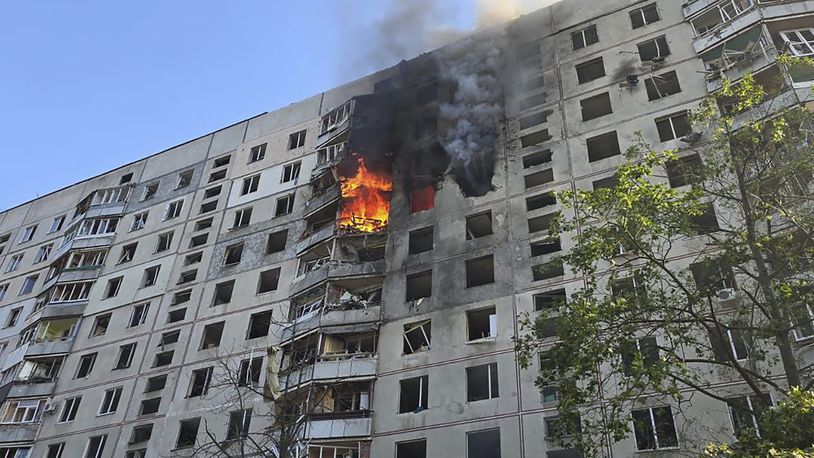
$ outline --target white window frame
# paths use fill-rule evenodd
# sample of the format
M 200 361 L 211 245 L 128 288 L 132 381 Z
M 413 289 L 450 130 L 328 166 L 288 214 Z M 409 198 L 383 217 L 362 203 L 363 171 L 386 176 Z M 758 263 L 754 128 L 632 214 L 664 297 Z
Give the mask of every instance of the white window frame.
M 53 248 L 53 243 L 40 246 L 34 260 L 34 263 L 42 262 L 47 260 Z
M 754 394 L 747 394 L 747 395 L 730 398 L 730 400 L 736 400 L 742 398 L 746 398 L 746 406 L 749 410 L 749 414 L 752 424 L 752 428 L 756 433 L 759 438 L 760 436 L 760 429 L 755 409 L 753 404 Z M 728 407 L 730 422 L 733 432 L 736 432 L 734 418 L 736 411 L 732 406 L 728 405 Z M 774 405 L 774 400 L 771 395 L 771 393 L 767 393 L 771 404 L 768 408 Z
M 0 284 L 0 301 L 2 301 L 7 293 L 9 287 L 9 283 L 3 283 L 5 284 Z
M 290 214 L 293 212 L 295 196 L 296 194 L 292 193 L 282 197 L 278 198 L 275 202 L 275 217 L 278 217 Z M 289 201 L 286 206 L 286 212 L 282 213 L 276 214 L 279 202 L 284 200 Z
M 681 137 L 677 135 L 674 123 L 674 119 L 684 116 L 688 116 L 687 112 L 683 112 L 679 113 L 676 113 L 656 120 L 656 125 L 660 122 L 668 121 L 671 129 L 672 137 L 671 139 L 664 140 L 664 142 L 667 142 L 680 139 Z
M 257 174 L 244 178 L 242 182 L 241 192 L 240 194 L 241 196 L 253 193 L 257 191 L 259 187 L 260 177 L 261 179 L 261 174 Z
M 668 406 L 657 406 L 644 409 L 635 409 L 638 410 L 643 410 L 647 411 L 655 444 L 655 448 L 651 449 L 639 450 L 637 445 L 637 451 L 650 451 L 675 449 L 677 446 L 671 446 L 663 447 L 661 446 L 653 410 L 656 409 L 666 407 L 670 409 L 670 412 L 673 426 L 673 430 L 676 434 L 676 438 L 678 439 L 678 434 L 675 423 L 675 417 L 672 411 L 672 408 Z M 633 425 L 633 435 L 635 441 L 636 431 L 636 423 L 634 420 Z
M 59 215 L 61 216 L 54 217 L 52 223 L 52 225 L 49 231 L 49 234 L 52 233 L 58 232 L 62 227 L 64 223 L 65 219 L 65 215 Z
M 803 37 L 802 32 L 806 32 L 814 35 L 814 28 L 804 28 L 802 29 L 797 29 L 782 31 L 780 34 L 792 54 L 799 57 L 804 57 L 814 55 L 814 40 L 810 41 Z M 801 41 L 790 38 L 789 34 L 794 34 L 804 41 Z M 801 51 L 796 47 L 798 46 L 807 48 L 807 51 Z
M 11 417 L 10 421 L 4 423 L 17 424 L 36 423 L 39 419 L 39 414 L 45 400 L 29 400 L 20 400 L 8 401 L 4 418 Z M 15 421 L 14 418 L 18 417 L 18 411 L 23 415 L 20 421 Z
M 431 339 L 426 333 L 424 326 L 428 324 L 431 326 L 431 319 L 428 319 L 418 322 L 407 325 L 408 327 L 403 330 L 403 338 L 406 343 L 411 350 L 411 354 L 423 351 L 429 351 L 431 348 Z M 421 350 L 421 346 L 418 349 L 414 348 L 407 337 L 407 334 L 415 331 L 420 330 L 422 334 L 427 345 L 426 350 Z
M 267 146 L 267 143 L 261 143 L 263 144 L 256 145 L 250 148 L 249 159 L 249 163 L 257 162 L 264 159 Z
M 575 51 L 585 48 L 595 43 L 588 44 L 587 41 L 586 35 L 586 31 L 590 29 L 591 27 L 595 27 L 595 25 L 590 25 L 572 33 L 572 37 L 574 34 L 578 34 L 581 38 L 582 42 L 582 46 L 581 47 L 576 49 Z
M 130 319 L 128 322 L 128 328 L 134 327 L 145 324 L 149 311 L 150 303 L 141 303 L 133 306 L 131 313 Z
M 35 285 L 39 278 L 39 275 L 30 275 L 32 276 L 27 276 L 24 280 L 19 293 L 20 296 L 32 293 Z
M 120 403 L 123 390 L 123 386 L 105 390 L 103 398 L 97 416 L 109 415 L 115 413 L 118 409 L 119 403 Z
M 801 335 L 798 331 L 799 325 L 792 322 L 792 329 L 795 340 L 798 342 L 814 338 L 814 333 L 807 335 Z M 807 311 L 809 319 L 809 324 L 814 330 L 814 306 L 808 304 L 804 304 L 805 310 Z
M 9 260 L 5 273 L 9 273 L 15 271 L 20 268 L 24 254 L 23 253 L 12 256 Z
M 87 458 L 102 458 L 107 438 L 107 434 L 102 434 L 89 437 L 85 447 L 85 451 L 82 455 L 82 457 Z M 98 448 L 94 451 L 93 456 L 89 457 L 88 454 L 91 450 L 91 443 L 96 437 L 101 438 L 99 442 Z
M 132 231 L 136 231 L 140 230 L 144 228 L 146 224 L 149 212 L 144 211 L 135 215 L 130 229 Z
M 38 225 L 33 225 L 29 226 L 24 229 L 20 239 L 19 243 L 25 243 L 31 241 L 36 232 L 37 226 Z
M 74 396 L 76 397 L 67 398 L 64 403 L 57 423 L 68 423 L 74 421 L 81 403 L 82 396 Z
M 336 157 L 338 157 L 347 146 L 347 142 L 341 142 L 341 143 L 330 145 L 323 148 L 317 150 L 317 165 L 325 164 L 334 161 Z
M 168 203 L 166 208 L 164 214 L 163 220 L 165 221 L 179 217 L 183 209 L 184 200 L 183 198 Z
M 243 209 L 236 210 L 235 215 L 233 228 L 237 228 L 244 227 L 248 226 L 251 222 L 252 207 L 242 208 Z
M 291 163 L 284 165 L 282 170 L 281 177 L 281 183 L 285 183 L 292 182 L 296 183 L 300 175 L 301 169 L 301 161 L 296 161 Z

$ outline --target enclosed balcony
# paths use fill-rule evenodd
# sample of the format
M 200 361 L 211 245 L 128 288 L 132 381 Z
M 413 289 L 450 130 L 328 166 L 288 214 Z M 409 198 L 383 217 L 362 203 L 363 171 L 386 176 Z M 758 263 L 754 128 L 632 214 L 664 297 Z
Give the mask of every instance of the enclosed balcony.
M 317 149 L 323 148 L 331 144 L 338 144 L 345 140 L 350 126 L 350 120 L 352 112 L 356 104 L 354 100 L 351 100 L 332 110 L 322 117 L 320 124 L 320 133 L 317 139 Z
M 21 442 L 32 441 L 36 435 L 38 424 L 41 420 L 43 412 L 47 402 L 47 399 L 9 399 L 3 404 L 1 413 L 3 418 L 0 421 L 0 442 Z
M 307 458 L 369 458 L 369 442 L 363 442 L 331 441 L 323 444 L 317 444 L 310 442 L 308 446 L 308 453 Z
M 376 343 L 376 324 L 356 325 L 351 328 L 338 328 L 332 332 L 316 333 L 296 341 L 289 345 L 284 350 L 279 379 L 282 392 L 315 382 L 341 381 L 346 382 L 363 379 L 371 379 L 375 377 L 377 364 Z
M 74 318 L 44 320 L 39 323 L 34 330 L 26 353 L 26 357 L 32 357 L 56 354 L 64 354 L 69 352 L 72 346 L 73 341 L 80 319 Z M 30 329 L 23 332 L 24 335 L 28 335 L 33 332 Z
M 107 216 L 122 213 L 132 188 L 130 185 L 125 185 L 116 187 L 96 190 L 86 197 L 77 205 L 73 218 L 77 219 L 81 217 Z
M 757 25 L 734 37 L 722 44 L 701 55 L 707 72 L 707 90 L 712 92 L 720 88 L 724 77 L 734 82 L 749 73 L 754 73 L 774 63 L 779 53 L 771 42 L 764 34 L 762 25 Z

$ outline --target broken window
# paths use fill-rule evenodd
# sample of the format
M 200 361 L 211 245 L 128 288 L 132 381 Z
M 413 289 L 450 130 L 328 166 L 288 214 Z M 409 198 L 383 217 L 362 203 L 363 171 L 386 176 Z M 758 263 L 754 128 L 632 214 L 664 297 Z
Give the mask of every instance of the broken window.
M 650 367 L 660 360 L 659 351 L 656 337 L 650 336 L 632 341 L 623 346 L 622 351 L 622 359 L 623 373 L 627 376 L 632 376 L 635 361 L 639 360 L 644 368 Z
M 400 380 L 399 413 L 418 413 L 428 408 L 428 375 Z
M 678 445 L 678 441 L 671 409 L 669 406 L 631 411 L 633 426 L 636 442 L 637 450 L 652 450 L 675 447 Z
M 113 370 L 120 369 L 125 369 L 130 367 L 135 353 L 136 347 L 136 343 L 128 343 L 130 344 L 121 345 L 119 348 L 119 352 L 116 364 Z
M 169 203 L 166 209 L 163 220 L 165 221 L 176 218 L 176 217 L 180 216 L 183 205 L 184 199 L 180 199 Z
M 166 366 L 171 364 L 174 355 L 174 351 L 167 351 L 163 352 L 156 353 L 153 364 L 153 367 L 161 367 Z
M 145 388 L 145 393 L 153 392 L 161 390 L 166 386 L 167 375 L 159 375 L 161 376 L 150 377 L 147 381 Z
M 593 181 L 592 184 L 592 188 L 595 192 L 600 189 L 611 189 L 616 187 L 619 183 L 618 177 L 614 173 L 614 175 L 608 177 Z
M 227 171 L 225 170 L 226 169 L 222 170 L 211 173 L 208 182 L 211 183 L 224 179 L 226 176 Z
M 142 212 L 135 215 L 133 221 L 131 225 L 131 231 L 135 231 L 140 230 L 144 228 L 146 224 L 148 216 L 148 212 Z
M 492 216 L 491 211 L 487 211 L 473 215 L 471 215 L 466 217 L 466 240 L 470 240 L 486 236 L 492 234 Z
M 158 235 L 157 243 L 156 244 L 155 253 L 165 251 L 169 249 L 173 238 L 173 232 L 172 231 L 164 233 Z
M 555 253 L 561 251 L 561 243 L 559 238 L 552 238 L 531 242 L 530 245 L 531 257 L 535 257 Z
M 542 124 L 547 122 L 547 118 L 552 112 L 547 110 L 522 117 L 518 119 L 519 128 L 522 130 L 538 125 Z
M 261 294 L 277 290 L 280 276 L 281 268 L 280 267 L 268 270 L 267 270 L 260 273 L 257 294 Z
M 550 192 L 546 193 L 540 194 L 526 198 L 526 205 L 527 211 L 531 211 L 535 210 L 556 204 L 556 198 L 554 194 Z
M 173 298 L 169 306 L 175 306 L 187 302 L 191 299 L 192 290 L 190 289 L 185 290 L 174 293 Z
M 500 433 L 500 429 L 482 430 L 481 431 L 467 432 L 467 458 L 501 458 Z
M 712 327 L 709 332 L 710 341 L 714 356 L 716 361 L 727 362 L 732 356 L 736 360 L 746 360 L 749 356 L 749 346 L 747 343 L 745 330 L 739 329 L 736 325 L 732 327 L 727 326 L 719 328 L 717 327 Z
M 266 336 L 268 335 L 272 320 L 272 311 L 265 311 L 250 315 L 249 325 L 247 335 L 247 339 L 252 339 Z
M 181 321 L 185 318 L 186 308 L 181 308 L 176 310 L 170 311 L 168 314 L 167 323 L 169 324 Z
M 266 248 L 266 254 L 276 253 L 285 249 L 288 235 L 288 229 L 284 230 L 278 231 L 269 234 L 267 243 Z
M 539 281 L 559 277 L 564 275 L 564 266 L 561 260 L 556 260 L 556 261 L 535 265 L 531 267 L 532 271 L 532 281 Z
M 225 321 L 214 323 L 206 325 L 203 330 L 200 349 L 203 350 L 219 347 L 223 332 Z
M 225 250 L 224 255 L 223 265 L 228 266 L 233 265 L 239 263 L 242 257 L 244 245 L 243 241 L 238 243 L 227 246 Z
M 249 225 L 251 221 L 252 211 L 252 207 L 241 209 L 236 211 L 234 217 L 233 228 L 244 227 Z
M 216 159 L 215 160 L 213 164 L 213 168 L 218 168 L 223 167 L 229 164 L 231 157 L 231 155 L 227 155 Z
M 466 281 L 466 286 L 471 287 L 494 283 L 494 264 L 493 255 L 489 255 L 465 261 Z
M 195 280 L 197 276 L 197 269 L 187 271 L 183 272 L 180 274 L 178 284 L 183 284 L 191 282 Z
M 88 354 L 80 356 L 77 372 L 75 378 L 79 379 L 88 377 L 92 371 L 97 357 L 97 353 L 96 352 Z
M 580 30 L 571 33 L 572 44 L 574 51 L 578 50 L 596 43 L 599 41 L 596 25 L 591 25 Z
M 630 11 L 630 16 L 632 28 L 635 29 L 640 28 L 646 25 L 659 21 L 660 19 L 656 3 L 652 3 L 643 7 Z
M 467 401 L 471 402 L 495 398 L 499 397 L 497 363 L 482 365 L 466 368 Z
M 251 421 L 252 409 L 250 408 L 231 412 L 230 413 L 229 421 L 226 440 L 234 440 L 246 438 L 248 435 Z
M 403 335 L 404 339 L 403 348 L 404 355 L 430 350 L 431 334 L 431 320 L 425 320 L 415 323 L 404 325 Z
M 200 423 L 200 417 L 198 417 L 179 421 L 179 432 L 175 447 L 178 449 L 195 446 L 197 436 Z
M 187 255 L 184 259 L 183 266 L 187 266 L 191 265 L 196 264 L 202 261 L 203 252 L 198 252 Z
M 195 248 L 202 245 L 206 244 L 206 243 L 208 239 L 208 234 L 204 233 L 206 234 L 202 234 L 192 237 L 190 240 L 189 248 Z
M 729 398 L 727 402 L 734 431 L 737 437 L 752 431 L 759 435 L 761 434 L 762 424 L 761 420 L 764 412 L 772 406 L 771 396 L 767 393 L 762 393 L 758 396 L 753 394 L 739 397 Z
M 671 95 L 676 94 L 681 92 L 681 88 L 675 70 L 661 75 L 653 75 L 645 79 L 646 90 L 650 101 L 656 100 Z
M 522 148 L 526 148 L 532 146 L 537 145 L 549 140 L 553 137 L 549 133 L 548 129 L 542 129 L 542 130 L 521 136 L 520 139 Z
M 187 397 L 195 397 L 207 394 L 215 367 L 209 367 L 193 370 L 190 378 L 191 380 Z
M 103 298 L 110 298 L 114 297 L 118 294 L 123 278 L 124 277 L 116 277 L 108 280 L 104 296 Z
M 243 179 L 241 191 L 240 195 L 245 195 L 251 193 L 256 192 L 259 186 L 260 174 L 257 174 Z
M 497 336 L 496 307 L 489 307 L 487 308 L 467 311 L 468 341 L 474 341 L 482 339 L 493 339 Z
M 687 112 L 676 113 L 665 117 L 655 119 L 660 141 L 664 142 L 683 137 L 690 133 L 692 131 Z
M 277 199 L 276 203 L 275 212 L 275 217 L 285 215 L 291 213 L 294 207 L 295 194 L 291 194 L 284 197 Z
M 75 420 L 80 404 L 81 404 L 82 396 L 75 396 L 77 397 L 72 397 L 65 400 L 61 414 L 59 418 L 59 423 L 63 423 L 68 422 Z
M 249 159 L 249 163 L 255 162 L 261 160 L 265 157 L 266 148 L 268 143 L 264 143 L 259 145 L 253 146 L 250 150 Z
M 156 265 L 148 268 L 144 270 L 144 273 L 142 283 L 142 287 L 147 287 L 155 285 L 157 281 L 160 270 L 160 265 Z
M 410 213 L 415 213 L 420 211 L 427 210 L 434 208 L 435 187 L 431 185 L 428 185 L 412 191 L 409 196 L 410 204 Z
M 191 170 L 182 172 L 178 175 L 179 179 L 176 189 L 179 189 L 190 185 L 193 175 L 193 171 Z
M 115 413 L 118 407 L 119 401 L 120 401 L 123 388 L 118 386 L 117 388 L 109 389 L 105 391 L 103 399 L 98 414 L 101 415 Z
M 525 189 L 529 189 L 544 184 L 554 181 L 553 169 L 547 169 L 528 175 L 524 175 L 524 183 Z
M 213 302 L 213 306 L 215 306 L 229 303 L 231 300 L 234 288 L 235 281 L 233 280 L 228 281 L 216 284 L 215 287 Z
M 612 113 L 612 108 L 609 93 L 603 93 L 581 100 L 580 103 L 583 121 L 589 121 Z
M 421 439 L 405 442 L 400 442 L 396 443 L 396 458 L 427 458 L 426 445 L 426 439 Z
M 288 150 L 292 150 L 304 146 L 306 137 L 306 130 L 302 130 L 294 133 L 289 136 Z
M 616 131 L 610 132 L 593 137 L 586 140 L 586 145 L 588 153 L 589 162 L 593 162 L 621 154 L 621 152 Z
M 409 254 L 416 254 L 432 250 L 434 245 L 434 231 L 432 226 L 414 230 L 409 232 Z
M 297 180 L 299 176 L 301 168 L 301 163 L 302 162 L 298 161 L 293 163 L 285 165 L 283 168 L 281 179 L 281 183 L 284 183 Z
M 145 323 L 148 315 L 149 307 L 150 303 L 146 303 L 140 304 L 134 306 L 132 310 L 130 319 L 128 327 L 133 327 L 141 325 Z
M 152 423 L 151 424 L 143 425 L 135 426 L 132 431 L 128 444 L 136 444 L 148 441 L 150 439 L 153 427 Z
M 155 182 L 153 183 L 146 184 L 143 196 L 141 200 L 144 201 L 151 199 L 156 195 L 159 188 L 159 182 Z
M 95 317 L 93 326 L 89 337 L 95 337 L 100 336 L 105 334 L 109 325 L 111 317 L 111 313 L 108 313 Z
M 556 213 L 551 213 L 532 218 L 527 219 L 528 224 L 529 234 L 544 231 L 548 231 L 551 225 L 559 215 Z
M 695 232 L 700 235 L 706 234 L 720 230 L 714 208 L 713 202 L 709 202 L 704 205 L 703 213 L 699 215 L 690 217 L 690 223 Z
M 239 371 L 239 378 L 238 382 L 240 386 L 256 386 L 260 384 L 260 380 L 263 369 L 263 357 L 255 357 L 253 358 L 241 361 Z
M 542 151 L 523 156 L 522 161 L 524 169 L 544 164 L 551 162 L 552 158 L 552 154 L 550 150 Z
M 557 290 L 546 291 L 541 293 L 537 293 L 532 296 L 534 304 L 535 311 L 552 310 L 557 309 L 566 304 L 566 293 L 564 289 L 555 289 Z
M 577 65 L 575 66 L 579 84 L 583 84 L 605 76 L 606 75 L 602 57 L 599 57 Z
M 694 154 L 683 157 L 667 162 L 665 166 L 669 183 L 671 187 L 679 187 L 691 184 L 698 183 L 702 178 L 703 164 L 698 154 Z
M 160 348 L 168 345 L 174 344 L 178 342 L 180 338 L 180 330 L 177 330 L 168 332 L 162 334 L 159 344 Z
M 219 185 L 205 190 L 203 198 L 208 199 L 217 196 L 221 193 L 222 187 L 223 186 Z
M 431 296 L 432 294 L 432 270 L 426 271 L 406 276 L 406 295 L 405 300 L 408 302 Z
M 641 43 L 637 44 L 640 60 L 643 62 L 662 59 L 670 55 L 670 50 L 665 36 L 661 36 L 654 39 Z
M 211 228 L 213 223 L 213 218 L 211 217 L 207 218 L 196 221 L 194 228 L 194 231 L 198 231 L 206 229 Z

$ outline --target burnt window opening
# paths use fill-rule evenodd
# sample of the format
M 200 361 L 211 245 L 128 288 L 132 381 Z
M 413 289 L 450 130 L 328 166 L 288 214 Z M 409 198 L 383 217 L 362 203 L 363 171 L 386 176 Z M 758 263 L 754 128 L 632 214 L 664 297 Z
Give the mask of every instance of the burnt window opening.
M 642 62 L 657 60 L 662 59 L 670 55 L 671 54 L 665 35 L 642 43 L 637 44 L 639 56 Z
M 690 217 L 690 223 L 695 233 L 701 235 L 711 233 L 720 230 L 713 203 L 710 202 L 705 204 L 702 214 Z
M 523 156 L 522 161 L 524 169 L 544 164 L 551 162 L 552 158 L 552 152 L 549 150 L 545 150 Z
M 437 130 L 437 118 L 434 116 L 430 116 L 419 120 L 415 123 L 414 138 L 417 140 L 435 137 Z
M 167 351 L 163 352 L 160 352 L 156 354 L 153 364 L 153 367 L 161 367 L 166 366 L 171 364 L 174 355 L 174 351 Z
M 529 234 L 539 232 L 546 231 L 550 230 L 550 226 L 558 216 L 558 213 L 551 213 L 532 218 L 527 219 L 528 224 Z
M 603 178 L 592 182 L 592 188 L 595 192 L 600 189 L 610 189 L 618 187 L 619 181 L 618 176 L 614 174 L 608 177 Z
M 579 84 L 584 84 L 589 82 L 606 76 L 603 59 L 601 56 L 597 58 L 593 59 L 575 66 Z
M 258 286 L 257 290 L 257 294 L 263 294 L 269 292 L 276 291 L 278 288 L 280 276 L 281 269 L 282 268 L 278 267 L 273 269 L 262 271 L 259 276 Z
M 491 211 L 487 211 L 478 214 L 467 216 L 465 225 L 466 233 L 466 240 L 470 240 L 487 236 L 493 234 L 492 223 L 492 215 Z
M 423 298 L 431 297 L 432 293 L 432 270 L 426 271 L 406 276 L 406 289 L 405 300 L 409 302 Z
M 532 298 L 533 298 L 534 307 L 535 311 L 556 310 L 566 304 L 566 292 L 563 288 L 559 289 L 533 294 Z
M 418 413 L 428 408 L 428 375 L 424 376 L 400 380 L 399 413 Z
M 530 244 L 530 249 L 531 257 L 535 257 L 540 256 L 551 254 L 558 252 L 562 250 L 560 238 L 551 238 L 532 242 Z
M 525 199 L 527 211 L 531 211 L 535 210 L 556 204 L 556 199 L 555 195 L 551 191 L 546 193 L 540 194 L 529 197 Z
M 426 445 L 426 439 L 421 439 L 419 440 L 414 440 L 406 442 L 400 442 L 396 443 L 396 458 L 427 458 Z
M 603 93 L 581 100 L 580 102 L 582 117 L 582 121 L 589 121 L 612 113 L 613 112 L 609 93 Z
M 589 162 L 593 162 L 622 154 L 619 144 L 616 130 L 593 137 L 587 139 L 586 142 L 587 151 L 588 151 Z
M 671 187 L 679 187 L 691 184 L 699 183 L 703 178 L 703 164 L 698 154 L 692 154 L 666 163 L 665 167 L 669 183 Z
M 209 324 L 204 327 L 202 336 L 200 349 L 203 350 L 219 347 L 223 331 L 225 322 L 221 320 L 221 322 Z
M 189 248 L 193 248 L 206 244 L 208 239 L 208 233 L 204 233 L 206 234 L 202 234 L 192 237 L 190 240 Z
M 434 208 L 435 192 L 435 187 L 431 185 L 428 185 L 412 191 L 409 196 L 410 206 L 410 213 L 416 213 L 420 211 L 428 210 Z
M 656 3 L 652 3 L 643 7 L 630 11 L 629 16 L 630 14 L 631 24 L 633 29 L 637 29 L 655 22 L 659 22 L 660 18 Z
M 546 169 L 524 176 L 524 183 L 525 189 L 529 189 L 535 187 L 554 181 L 553 169 Z
M 556 260 L 551 262 L 532 266 L 532 281 L 539 281 L 554 278 L 564 276 L 564 266 L 561 260 Z
M 682 112 L 656 119 L 655 121 L 659 136 L 660 141 L 664 142 L 684 137 L 692 131 L 687 112 Z
M 213 202 L 208 202 L 201 205 L 200 207 L 199 214 L 203 214 L 216 210 L 218 201 L 211 201 Z
M 270 254 L 279 252 L 285 250 L 288 236 L 288 231 L 286 228 L 285 230 L 277 231 L 269 234 L 268 239 L 266 246 L 266 254 Z
M 247 333 L 247 339 L 251 339 L 268 336 L 272 320 L 272 311 L 265 311 L 257 313 L 251 315 L 249 321 L 249 325 Z
M 404 341 L 403 344 L 403 353 L 406 355 L 429 350 L 431 341 L 431 320 L 425 320 L 418 322 L 404 325 L 403 334 Z
M 633 375 L 634 363 L 636 360 L 640 360 L 643 367 L 650 367 L 660 360 L 659 351 L 656 337 L 650 336 L 626 343 L 622 349 L 622 365 L 624 375 L 629 376 Z
M 466 368 L 466 379 L 467 401 L 472 402 L 497 398 L 499 397 L 498 371 L 497 363 L 493 363 Z
M 227 246 L 224 253 L 223 266 L 228 266 L 236 264 L 240 262 L 242 257 L 244 247 L 244 243 L 240 242 L 232 245 Z
M 519 138 L 521 142 L 521 147 L 525 148 L 537 145 L 546 141 L 550 140 L 552 137 L 547 129 L 542 129 L 542 130 L 525 135 Z
M 474 341 L 484 339 L 494 339 L 497 335 L 496 307 L 489 307 L 476 310 L 471 310 L 466 312 L 468 337 L 468 341 Z
M 596 43 L 599 41 L 596 25 L 591 25 L 580 30 L 571 33 L 572 45 L 574 51 L 578 50 Z
M 551 111 L 546 110 L 523 117 L 518 119 L 519 128 L 522 130 L 527 129 L 534 126 L 546 123 L 548 117 L 551 113 Z
M 466 285 L 468 288 L 487 284 L 494 283 L 494 262 L 493 255 L 488 255 L 465 261 L 466 281 Z
M 672 71 L 659 75 L 653 75 L 645 79 L 645 85 L 648 96 L 648 100 L 652 101 L 675 94 L 682 92 L 676 71 Z
M 467 458 L 501 458 L 500 429 L 492 429 L 483 431 L 467 432 Z
M 227 170 L 223 169 L 225 170 L 221 170 L 211 173 L 209 178 L 208 183 L 212 183 L 223 179 L 227 177 L 226 176 Z
M 215 306 L 230 303 L 233 294 L 235 281 L 233 280 L 228 281 L 216 284 L 215 287 L 213 301 L 213 306 Z
M 530 95 L 523 97 L 518 103 L 518 109 L 521 111 L 525 110 L 541 105 L 545 104 L 547 99 L 546 93 L 541 93 Z
M 231 155 L 228 155 L 215 159 L 213 164 L 213 168 L 218 168 L 226 166 L 230 163 Z
M 214 370 L 214 367 L 207 367 L 205 368 L 197 369 L 192 371 L 189 390 L 187 396 L 188 397 L 195 397 L 207 394 L 211 381 Z
M 181 308 L 169 312 L 168 314 L 167 323 L 169 324 L 181 321 L 185 319 L 186 308 Z
M 416 254 L 432 250 L 434 246 L 434 230 L 432 226 L 414 230 L 409 232 L 409 254 Z
M 218 196 L 221 192 L 223 186 L 219 185 L 205 190 L 203 199 L 207 199 Z

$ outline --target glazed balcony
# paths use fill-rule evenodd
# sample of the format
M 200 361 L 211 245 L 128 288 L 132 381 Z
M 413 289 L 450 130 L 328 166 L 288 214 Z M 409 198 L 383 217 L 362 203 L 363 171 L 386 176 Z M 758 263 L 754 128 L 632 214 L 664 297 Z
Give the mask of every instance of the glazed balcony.
M 27 423 L 23 424 L 7 423 L 9 424 L 0 423 L 0 443 L 5 443 L 12 442 L 17 443 L 32 442 L 36 435 L 39 423 Z
M 359 277 L 383 275 L 386 267 L 385 260 L 380 260 L 365 262 L 351 262 L 327 261 L 319 267 L 313 269 L 301 275 L 293 281 L 291 289 L 292 295 L 295 295 L 313 287 L 322 282 L 329 280 L 337 280 L 349 277 Z
M 347 327 L 358 324 L 377 323 L 381 318 L 381 308 L 379 304 L 366 306 L 368 307 L 350 309 L 340 304 L 332 304 L 324 307 L 321 311 L 316 314 L 304 317 L 296 321 L 283 329 L 282 341 L 284 342 L 322 327 Z
M 280 389 L 285 392 L 302 385 L 306 385 L 313 382 L 342 381 L 356 380 L 376 377 L 377 353 L 343 353 L 341 354 L 330 354 L 320 355 L 318 360 L 309 364 L 305 363 L 284 373 L 280 374 Z
M 332 110 L 322 117 L 320 125 L 320 133 L 317 138 L 316 148 L 321 148 L 345 135 L 349 131 L 351 117 L 356 104 L 355 100 L 351 100 Z
M 336 235 L 336 224 L 329 224 L 326 226 L 321 228 L 297 243 L 295 248 L 298 256 L 310 248 L 331 238 Z
M 313 196 L 306 202 L 304 212 L 304 218 L 307 218 L 327 206 L 340 199 L 341 193 L 339 184 L 334 184 L 334 185 L 324 190 L 316 196 Z
M 305 430 L 305 437 L 312 439 L 330 439 L 343 438 L 366 437 L 371 435 L 371 411 L 361 411 L 359 412 L 349 412 L 343 417 L 338 414 L 333 414 L 328 418 L 320 418 L 320 415 L 312 415 L 311 420 L 307 422 Z

